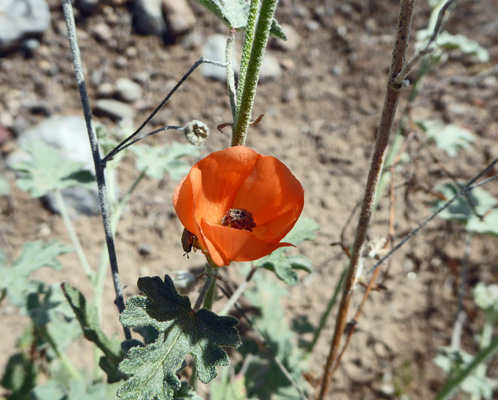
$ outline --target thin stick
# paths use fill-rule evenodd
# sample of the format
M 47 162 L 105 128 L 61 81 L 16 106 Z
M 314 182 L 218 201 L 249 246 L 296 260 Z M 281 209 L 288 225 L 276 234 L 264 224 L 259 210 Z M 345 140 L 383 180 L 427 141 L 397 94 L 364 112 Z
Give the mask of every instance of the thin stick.
M 394 81 L 396 85 L 401 85 L 403 81 L 410 72 L 415 65 L 426 55 L 432 53 L 436 47 L 430 47 L 434 42 L 438 35 L 442 26 L 442 22 L 446 11 L 452 4 L 455 0 L 448 0 L 439 11 L 436 24 L 435 24 L 433 32 L 429 40 L 423 49 L 419 50 L 404 66 L 400 72 L 396 77 Z
M 228 301 L 218 315 L 222 316 L 226 315 L 237 302 L 247 287 L 258 268 L 253 265 L 249 273 L 244 281 L 236 290 L 230 297 Z
M 395 246 L 366 272 L 368 274 L 373 272 L 379 266 L 396 252 L 400 248 L 416 235 L 421 230 L 431 221 L 438 215 L 443 211 L 449 207 L 453 202 L 466 193 L 476 188 L 484 185 L 498 178 L 498 174 L 483 181 L 471 186 L 468 185 L 462 190 L 444 204 L 429 217 L 421 223 L 418 227 L 413 230 L 407 235 Z M 494 161 L 498 162 L 498 158 Z M 482 175 L 481 172 L 478 176 Z M 474 182 L 474 178 L 473 180 L 470 182 Z
M 165 126 L 161 128 L 160 128 L 143 135 L 139 135 L 136 139 L 121 146 L 118 151 L 114 154 L 114 156 L 119 152 L 124 150 L 137 142 L 157 133 L 167 130 L 183 130 L 184 128 L 185 127 L 177 126 Z
M 63 0 L 63 8 L 68 34 L 76 80 L 79 90 L 90 143 L 92 155 L 94 162 L 103 222 L 106 240 L 109 256 L 112 276 L 116 298 L 115 303 L 120 313 L 125 309 L 125 307 L 114 242 L 111 226 L 111 219 L 104 173 L 101 167 L 101 158 L 100 154 L 88 96 L 76 34 L 75 22 L 72 10 L 71 0 Z M 129 328 L 123 327 L 126 340 L 131 338 L 131 334 Z
M 401 70 L 405 59 L 411 27 L 413 12 L 414 0 L 403 0 L 400 7 L 396 43 L 394 48 L 384 104 L 368 178 L 354 243 L 349 265 L 342 297 L 336 321 L 335 329 L 325 366 L 318 400 L 323 400 L 327 394 L 331 379 L 332 368 L 338 353 L 342 336 L 346 323 L 349 309 L 359 269 L 361 252 L 365 239 L 373 207 L 378 184 L 382 171 L 387 147 L 398 102 L 400 85 L 394 84 L 394 79 Z
M 176 91 L 186 80 L 195 70 L 199 66 L 204 63 L 211 64 L 226 68 L 226 63 L 219 62 L 207 59 L 205 57 L 201 57 L 200 59 L 195 62 L 187 72 L 177 83 L 173 88 L 166 96 L 163 100 L 153 111 L 139 127 L 137 130 L 119 144 L 107 155 L 102 159 L 102 168 L 105 168 L 105 164 L 115 156 L 119 152 L 125 148 L 125 145 L 137 135 L 153 118 L 166 103 Z

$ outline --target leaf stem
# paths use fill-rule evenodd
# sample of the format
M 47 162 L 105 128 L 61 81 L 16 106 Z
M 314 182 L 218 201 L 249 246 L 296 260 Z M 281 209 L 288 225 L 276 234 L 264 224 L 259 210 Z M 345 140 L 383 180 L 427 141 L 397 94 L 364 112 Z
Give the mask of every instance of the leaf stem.
M 42 327 L 43 332 L 44 336 L 65 368 L 73 378 L 79 380 L 83 380 L 83 377 L 79 371 L 63 351 L 61 351 L 46 327 Z
M 346 323 L 348 313 L 358 274 L 361 254 L 374 204 L 375 197 L 384 162 L 392 126 L 397 107 L 401 85 L 394 85 L 394 79 L 401 71 L 405 58 L 412 21 L 414 0 L 401 0 L 396 41 L 392 56 L 392 61 L 388 79 L 384 104 L 377 134 L 377 138 L 372 159 L 356 233 L 343 292 L 336 320 L 335 330 L 332 339 L 329 352 L 324 369 L 318 400 L 323 400 L 327 393 L 332 378 L 333 366 L 338 354 L 342 336 Z
M 215 270 L 212 265 L 213 263 L 209 255 L 206 254 L 207 262 L 205 266 L 205 270 L 206 280 L 200 292 L 193 309 L 196 313 L 202 306 L 205 301 L 207 295 L 211 288 L 212 283 L 214 279 L 215 274 Z
M 278 0 L 263 0 L 262 3 L 258 20 L 256 25 L 256 29 L 245 76 L 243 79 L 243 87 L 239 87 L 239 91 L 243 90 L 240 96 L 239 109 L 234 125 L 232 135 L 232 146 L 245 145 L 249 125 L 261 67 L 267 43 L 274 14 Z
M 60 210 L 62 218 L 64 222 L 67 231 L 81 265 L 88 280 L 93 283 L 95 275 L 90 266 L 84 252 L 71 220 L 70 216 L 61 192 L 58 188 L 54 191 L 57 203 Z
M 96 134 L 95 127 L 93 122 L 90 104 L 83 71 L 79 47 L 76 34 L 76 30 L 71 0 L 63 0 L 62 4 L 65 18 L 75 74 L 76 82 L 79 90 L 90 143 L 91 150 L 94 162 L 104 229 L 115 293 L 115 303 L 120 313 L 125 309 L 125 306 L 114 241 L 111 226 L 111 219 L 105 177 Z M 131 339 L 131 333 L 129 328 L 123 326 L 125 339 Z

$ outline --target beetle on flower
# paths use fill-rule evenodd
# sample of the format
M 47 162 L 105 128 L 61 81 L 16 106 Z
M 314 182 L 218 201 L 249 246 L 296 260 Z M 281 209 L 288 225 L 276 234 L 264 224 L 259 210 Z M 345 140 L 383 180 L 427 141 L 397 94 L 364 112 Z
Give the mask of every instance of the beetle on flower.
M 304 203 L 304 191 L 300 183 L 285 165 L 275 158 L 261 155 L 248 147 L 236 146 L 212 153 L 192 167 L 189 173 L 178 185 L 173 196 L 174 208 L 184 228 L 196 237 L 195 245 L 211 258 L 214 264 L 220 267 L 229 265 L 231 261 L 250 261 L 258 259 L 269 254 L 278 248 L 293 245 L 280 242 L 296 223 L 302 211 Z

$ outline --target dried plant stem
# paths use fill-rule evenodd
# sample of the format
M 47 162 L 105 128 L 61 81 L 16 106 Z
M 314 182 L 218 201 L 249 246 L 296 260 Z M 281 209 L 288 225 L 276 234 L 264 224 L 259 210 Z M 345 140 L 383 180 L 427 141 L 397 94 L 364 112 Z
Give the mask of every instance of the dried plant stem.
M 377 137 L 369 173 L 363 202 L 346 278 L 341 301 L 336 321 L 335 329 L 325 367 L 318 399 L 323 400 L 327 394 L 332 376 L 332 368 L 338 353 L 343 332 L 345 327 L 352 296 L 356 282 L 360 260 L 361 253 L 374 204 L 375 196 L 379 180 L 381 175 L 387 147 L 398 102 L 400 86 L 394 84 L 393 80 L 401 71 L 405 58 L 412 21 L 414 0 L 403 0 L 401 3 L 398 23 L 396 43 L 394 48 L 384 104 L 378 130 Z
M 408 234 L 395 246 L 366 272 L 367 274 L 371 273 L 390 257 L 413 237 L 438 215 L 452 204 L 456 200 L 467 193 L 476 188 L 484 185 L 494 180 L 498 179 L 498 174 L 484 180 L 478 183 L 474 184 L 473 183 L 482 176 L 486 174 L 494 165 L 498 163 L 498 158 L 497 158 L 491 163 L 465 186 L 462 190 L 436 210 L 432 215 L 427 218 L 416 228 Z
M 448 0 L 441 8 L 438 14 L 437 20 L 434 27 L 433 32 L 427 43 L 424 48 L 420 50 L 405 64 L 399 74 L 395 77 L 394 82 L 396 85 L 400 85 L 416 64 L 426 55 L 432 53 L 435 49 L 435 47 L 431 47 L 438 35 L 442 26 L 443 19 L 445 14 L 448 9 L 452 4 L 455 0 Z
M 242 283 L 230 297 L 228 301 L 218 315 L 223 316 L 227 314 L 237 302 L 247 287 L 258 268 L 252 265 L 251 269 L 245 280 Z
M 129 146 L 129 142 L 137 136 L 141 131 L 154 117 L 167 102 L 176 91 L 199 66 L 204 63 L 210 64 L 226 68 L 226 64 L 201 57 L 199 60 L 197 60 L 166 96 L 162 101 L 152 112 L 134 133 L 133 133 L 116 146 L 112 151 L 101 160 L 102 168 L 105 168 L 105 164 L 113 158 L 114 156 L 125 148 Z M 177 129 L 182 127 L 165 127 L 145 135 L 139 137 L 135 142 L 162 130 L 169 129 Z
M 111 220 L 104 172 L 101 166 L 101 158 L 100 154 L 88 96 L 76 34 L 75 22 L 71 4 L 71 0 L 63 0 L 63 5 L 64 15 L 67 27 L 76 80 L 79 90 L 90 143 L 95 169 L 104 228 L 111 268 L 112 276 L 116 298 L 115 303 L 120 313 L 125 309 L 124 301 L 115 248 L 111 225 Z M 123 327 L 126 339 L 131 339 L 131 334 L 129 328 Z

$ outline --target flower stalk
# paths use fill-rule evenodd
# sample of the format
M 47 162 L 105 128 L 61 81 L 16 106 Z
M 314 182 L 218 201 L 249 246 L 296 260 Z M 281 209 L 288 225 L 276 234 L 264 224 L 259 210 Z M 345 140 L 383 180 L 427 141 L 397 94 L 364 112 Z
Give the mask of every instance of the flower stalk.
M 242 87 L 239 81 L 238 96 L 236 96 L 241 99 L 238 103 L 238 111 L 236 121 L 235 119 L 232 135 L 232 146 L 241 146 L 245 145 L 249 125 L 257 87 L 261 66 L 269 36 L 274 14 L 278 0 L 263 0 L 261 6 L 259 17 L 257 22 L 253 41 L 247 66 L 247 71 L 243 75 L 241 70 L 242 82 Z M 247 37 L 246 42 L 251 39 Z M 251 4 L 252 11 L 254 4 Z

